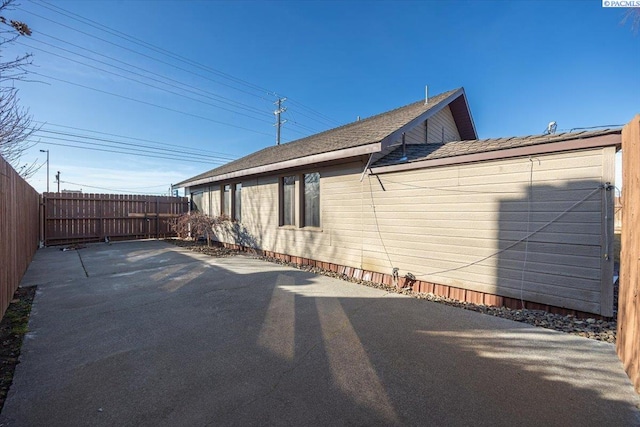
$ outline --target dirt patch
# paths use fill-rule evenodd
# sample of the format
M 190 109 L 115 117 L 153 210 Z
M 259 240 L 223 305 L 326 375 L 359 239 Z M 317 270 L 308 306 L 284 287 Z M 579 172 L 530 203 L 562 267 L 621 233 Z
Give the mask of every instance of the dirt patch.
M 28 287 L 18 288 L 13 297 L 13 299 L 0 323 L 0 341 L 2 344 L 0 347 L 0 411 L 2 410 L 8 391 L 11 385 L 16 366 L 19 362 L 19 357 L 24 336 L 28 331 L 28 323 L 32 304 L 36 291 L 36 286 Z

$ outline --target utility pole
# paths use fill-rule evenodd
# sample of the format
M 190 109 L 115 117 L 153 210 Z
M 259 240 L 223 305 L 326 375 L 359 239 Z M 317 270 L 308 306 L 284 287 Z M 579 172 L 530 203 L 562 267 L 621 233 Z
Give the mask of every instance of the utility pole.
M 46 150 L 40 149 L 40 152 L 46 152 L 47 156 L 46 165 L 47 163 L 47 192 L 49 192 L 49 150 Z
M 277 105 L 277 110 L 273 111 L 276 117 L 276 124 L 275 122 L 276 130 L 276 145 L 280 145 L 281 137 L 281 127 L 286 121 L 281 119 L 281 114 L 287 110 L 287 107 L 282 107 L 282 103 L 287 100 L 284 98 L 279 98 L 275 104 Z
M 60 193 L 60 171 L 57 171 L 56 177 L 57 185 L 57 192 Z

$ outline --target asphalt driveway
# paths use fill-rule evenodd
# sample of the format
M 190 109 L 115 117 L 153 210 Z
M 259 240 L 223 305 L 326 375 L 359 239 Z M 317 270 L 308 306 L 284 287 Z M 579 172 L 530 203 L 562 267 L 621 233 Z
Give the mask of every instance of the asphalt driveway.
M 640 425 L 635 394 L 612 345 L 374 289 L 241 256 L 215 259 L 158 241 L 96 244 L 78 251 L 63 252 L 56 248 L 40 249 L 21 285 L 38 285 L 27 336 L 11 390 L 0 418 L 2 426 L 51 426 L 358 425 L 536 425 L 625 426 Z

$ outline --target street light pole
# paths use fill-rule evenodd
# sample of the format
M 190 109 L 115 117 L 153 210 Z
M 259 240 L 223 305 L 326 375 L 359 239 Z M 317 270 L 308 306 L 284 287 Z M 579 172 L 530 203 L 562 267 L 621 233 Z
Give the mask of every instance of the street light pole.
M 49 192 L 49 150 L 42 150 L 41 148 L 40 152 L 46 152 L 47 156 L 47 161 L 46 159 L 47 167 L 47 192 Z

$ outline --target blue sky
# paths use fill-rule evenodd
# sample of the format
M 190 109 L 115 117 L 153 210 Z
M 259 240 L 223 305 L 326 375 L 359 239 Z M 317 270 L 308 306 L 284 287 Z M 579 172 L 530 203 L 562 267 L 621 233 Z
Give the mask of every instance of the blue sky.
M 354 2 L 60 1 L 49 3 L 20 0 L 21 6 L 6 16 L 27 22 L 34 34 L 1 52 L 4 59 L 26 51 L 34 53 L 31 82 L 19 82 L 21 102 L 38 122 L 46 122 L 33 142 L 40 142 L 26 153 L 21 163 L 46 159 L 39 149 L 50 149 L 51 188 L 55 190 L 54 173 L 61 170 L 61 188 L 97 192 L 166 193 L 170 184 L 210 169 L 223 162 L 274 144 L 274 93 L 287 98 L 283 141 L 289 141 L 422 99 L 427 84 L 431 95 L 464 86 L 480 138 L 541 134 L 549 121 L 557 121 L 559 130 L 628 122 L 640 109 L 640 34 L 621 24 L 626 8 L 603 8 L 601 1 Z M 136 148 L 142 156 L 86 150 L 52 144 L 63 144 L 118 151 Z M 46 172 L 44 167 L 29 181 L 39 191 L 46 191 Z M 134 36 L 137 43 L 118 35 Z

